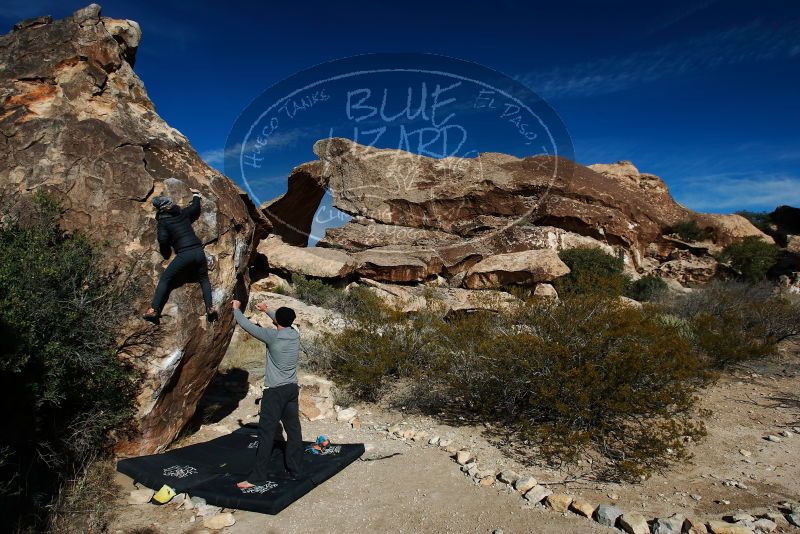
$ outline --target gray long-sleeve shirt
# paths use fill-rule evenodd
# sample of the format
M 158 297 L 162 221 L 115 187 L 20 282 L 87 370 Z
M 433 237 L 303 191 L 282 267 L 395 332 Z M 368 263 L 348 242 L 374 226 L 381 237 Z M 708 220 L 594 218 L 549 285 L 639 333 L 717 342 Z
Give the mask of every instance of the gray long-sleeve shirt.
M 296 371 L 299 351 L 300 347 L 299 332 L 293 328 L 284 328 L 280 330 L 269 328 L 264 328 L 254 324 L 239 310 L 234 310 L 234 316 L 238 324 L 248 333 L 266 344 L 267 349 L 266 354 L 267 358 L 265 380 L 265 386 L 270 388 L 292 383 L 297 383 L 297 375 Z M 274 313 L 267 312 L 270 318 L 274 319 Z

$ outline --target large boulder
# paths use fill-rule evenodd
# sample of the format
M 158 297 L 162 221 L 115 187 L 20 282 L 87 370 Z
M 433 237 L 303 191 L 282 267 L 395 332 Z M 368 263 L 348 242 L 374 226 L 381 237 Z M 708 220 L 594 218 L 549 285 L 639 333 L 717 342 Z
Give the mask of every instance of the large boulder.
M 460 288 L 420 286 L 412 286 L 383 283 L 368 279 L 362 279 L 359 284 L 375 294 L 385 303 L 403 312 L 418 312 L 424 310 L 433 310 L 446 315 L 453 312 L 483 310 L 501 312 L 519 303 L 518 299 L 506 292 L 491 290 L 472 290 Z
M 135 287 L 135 300 L 118 333 L 119 356 L 137 368 L 142 384 L 136 400 L 135 433 L 118 447 L 122 454 L 143 454 L 165 449 L 193 414 L 197 402 L 214 374 L 231 337 L 233 317 L 225 306 L 217 323 L 207 323 L 198 284 L 188 284 L 173 291 L 159 328 L 137 317 L 146 308 L 165 265 L 157 249 L 155 215 L 149 200 L 155 195 L 168 194 L 183 204 L 191 199 L 189 187 L 202 192 L 202 214 L 195 227 L 209 258 L 215 305 L 223 305 L 237 288 L 246 295 L 248 268 L 255 240 L 265 227 L 254 222 L 257 212 L 232 182 L 204 163 L 184 136 L 160 118 L 132 66 L 142 32 L 136 22 L 100 17 L 100 7 L 93 4 L 62 20 L 43 18 L 20 22 L 11 33 L 0 37 L 0 131 L 0 194 L 5 202 L 21 202 L 39 190 L 57 198 L 65 210 L 60 223 L 66 231 L 79 231 L 106 244 L 105 262 L 131 273 L 130 280 Z
M 514 284 L 521 285 L 532 285 L 542 282 L 549 282 L 570 272 L 569 268 L 559 257 L 555 251 L 548 249 L 534 250 L 495 255 L 482 260 L 473 266 L 467 271 L 463 282 L 465 287 L 472 289 L 485 289 L 498 288 Z
M 747 237 L 754 236 L 759 238 L 768 243 L 774 243 L 773 238 L 767 235 L 754 226 L 749 220 L 742 216 L 737 214 L 720 215 L 716 214 L 696 214 L 693 218 L 698 224 L 709 232 L 714 243 L 719 247 L 723 247 Z
M 598 245 L 625 259 L 627 269 L 641 271 L 653 268 L 646 258 L 654 249 L 662 257 L 677 247 L 665 238 L 676 223 L 693 220 L 711 233 L 711 246 L 721 247 L 751 234 L 771 240 L 740 215 L 697 214 L 674 201 L 663 181 L 655 175 L 642 173 L 630 162 L 585 166 L 560 158 L 537 156 L 522 158 L 489 152 L 474 158 L 428 158 L 400 150 L 371 148 L 343 138 L 318 140 L 313 149 L 319 160 L 297 166 L 290 175 L 288 192 L 264 208 L 280 235 L 291 244 L 305 245 L 308 240 L 297 232 L 309 228 L 324 189 L 331 191 L 333 206 L 353 216 L 353 220 L 339 229 L 329 229 L 319 245 L 359 253 L 381 247 L 407 247 L 427 251 L 436 260 L 431 264 L 417 254 L 406 254 L 426 263 L 427 273 L 451 275 L 468 270 L 478 261 L 494 255 L 543 248 L 559 249 Z M 378 269 L 383 280 L 412 281 L 421 278 L 421 268 L 398 277 L 387 276 L 384 270 Z M 312 204 L 302 209 L 295 208 L 305 202 Z
M 295 273 L 318 278 L 338 278 L 345 277 L 355 269 L 355 261 L 346 253 L 333 249 L 300 247 L 284 243 L 280 237 L 270 236 L 260 242 L 257 249 L 259 253 L 265 256 L 271 269 L 287 273 Z

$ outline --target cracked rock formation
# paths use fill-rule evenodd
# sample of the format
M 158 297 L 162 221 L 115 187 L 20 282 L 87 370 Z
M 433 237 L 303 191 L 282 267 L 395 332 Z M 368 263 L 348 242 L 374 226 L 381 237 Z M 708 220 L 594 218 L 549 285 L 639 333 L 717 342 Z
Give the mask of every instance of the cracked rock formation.
M 342 227 L 329 229 L 317 246 L 341 249 L 356 258 L 356 275 L 381 281 L 413 283 L 439 276 L 454 280 L 497 255 L 511 254 L 506 270 L 493 259 L 492 268 L 502 276 L 464 276 L 465 287 L 497 287 L 506 283 L 530 284 L 552 280 L 560 269 L 552 270 L 549 276 L 529 276 L 535 265 L 526 265 L 524 257 L 513 254 L 540 249 L 560 250 L 579 247 L 597 247 L 624 259 L 627 269 L 641 273 L 654 272 L 679 247 L 669 236 L 672 226 L 682 221 L 695 221 L 712 236 L 700 263 L 709 263 L 708 247 L 717 249 L 749 235 L 772 241 L 742 216 L 695 213 L 674 201 L 663 181 L 655 175 L 640 173 L 630 161 L 584 166 L 568 160 L 546 156 L 522 158 L 489 152 L 474 158 L 428 158 L 400 150 L 369 148 L 341 137 L 315 142 L 314 151 L 319 159 L 296 167 L 288 178 L 288 192 L 263 208 L 275 225 L 275 231 L 288 245 L 305 246 L 312 219 L 326 188 L 330 191 L 334 206 L 354 217 Z M 682 269 L 674 263 L 658 273 L 679 273 L 682 281 L 706 281 L 709 269 Z M 691 280 L 695 271 L 704 279 Z
M 202 214 L 195 226 L 209 259 L 215 304 L 220 305 L 237 291 L 248 291 L 247 269 L 256 241 L 268 224 L 231 181 L 205 164 L 182 134 L 161 120 L 132 67 L 142 33 L 137 22 L 100 17 L 100 7 L 93 4 L 60 21 L 42 17 L 17 23 L 12 32 L 0 38 L 0 196 L 11 203 L 42 190 L 57 198 L 65 209 L 61 224 L 66 231 L 79 231 L 106 243 L 105 257 L 109 265 L 131 270 L 136 293 L 134 305 L 119 334 L 119 356 L 132 364 L 141 374 L 141 389 L 137 399 L 136 433 L 117 447 L 122 454 L 141 454 L 161 450 L 171 442 L 194 412 L 196 404 L 213 375 L 231 338 L 233 317 L 224 307 L 219 322 L 207 324 L 198 284 L 191 283 L 174 290 L 157 329 L 137 317 L 147 306 L 165 264 L 157 250 L 155 214 L 149 200 L 155 194 L 168 194 L 184 205 L 190 199 L 189 187 L 202 191 Z

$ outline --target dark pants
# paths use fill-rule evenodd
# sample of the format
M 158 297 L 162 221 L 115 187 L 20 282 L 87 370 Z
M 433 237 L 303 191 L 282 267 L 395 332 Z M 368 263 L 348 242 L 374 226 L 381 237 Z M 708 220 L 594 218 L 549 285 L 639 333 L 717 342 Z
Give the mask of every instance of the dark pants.
M 197 278 L 201 286 L 204 301 L 206 308 L 212 307 L 212 300 L 211 287 L 208 274 L 208 267 L 205 253 L 201 247 L 191 249 L 179 252 L 164 271 L 159 280 L 151 306 L 159 315 L 167 300 L 175 282 L 183 278 Z
M 247 480 L 252 483 L 257 484 L 265 482 L 268 478 L 269 465 L 273 450 L 276 428 L 280 419 L 286 432 L 287 438 L 285 457 L 285 468 L 293 476 L 301 475 L 301 465 L 303 452 L 301 428 L 299 417 L 299 389 L 297 384 L 286 384 L 281 386 L 265 389 L 260 405 L 259 430 L 259 441 L 255 466 Z

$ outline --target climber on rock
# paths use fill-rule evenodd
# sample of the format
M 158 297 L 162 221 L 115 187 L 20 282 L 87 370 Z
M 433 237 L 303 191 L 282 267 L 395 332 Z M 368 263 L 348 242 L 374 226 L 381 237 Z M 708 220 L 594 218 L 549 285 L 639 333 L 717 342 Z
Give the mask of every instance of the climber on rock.
M 234 317 L 239 325 L 252 336 L 265 343 L 267 351 L 266 371 L 264 382 L 264 391 L 260 406 L 259 421 L 259 437 L 255 466 L 246 480 L 238 483 L 237 487 L 244 491 L 267 481 L 269 465 L 272 454 L 278 420 L 282 423 L 287 435 L 286 451 L 284 457 L 285 468 L 291 478 L 302 477 L 302 464 L 303 450 L 301 428 L 299 417 L 299 390 L 297 380 L 297 364 L 300 347 L 300 334 L 292 325 L 296 315 L 292 308 L 282 307 L 273 312 L 269 311 L 265 302 L 260 303 L 255 307 L 269 316 L 275 328 L 264 328 L 254 324 L 242 314 L 240 301 L 232 300 L 232 306 Z
M 189 205 L 182 209 L 166 196 L 155 196 L 151 202 L 157 211 L 157 236 L 161 254 L 165 259 L 169 258 L 173 249 L 176 255 L 162 274 L 158 284 L 150 307 L 142 318 L 159 325 L 162 310 L 172 289 L 176 277 L 184 275 L 196 276 L 201 287 L 208 320 L 213 322 L 218 316 L 217 310 L 213 307 L 211 287 L 208 274 L 208 266 L 202 243 L 196 235 L 191 224 L 197 220 L 201 212 L 200 195 L 199 190 L 191 189 L 193 197 Z

